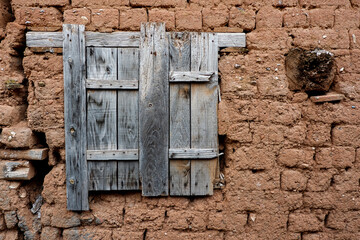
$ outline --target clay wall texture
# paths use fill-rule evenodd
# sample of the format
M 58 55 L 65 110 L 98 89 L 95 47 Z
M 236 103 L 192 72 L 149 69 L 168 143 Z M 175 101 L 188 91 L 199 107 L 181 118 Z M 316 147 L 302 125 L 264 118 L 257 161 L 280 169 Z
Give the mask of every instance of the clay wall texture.
M 290 240 L 347 239 L 360 239 L 360 16 L 360 0 L 97 0 L 16 0 L 10 1 L 0 0 L 0 127 L 2 131 L 1 148 L 30 148 L 39 141 L 50 149 L 48 162 L 38 166 L 38 175 L 33 180 L 20 182 L 0 180 L 0 239 L 210 239 L 286 239 Z M 226 187 L 215 191 L 214 196 L 200 198 L 176 197 L 145 198 L 139 192 L 121 193 L 98 193 L 90 195 L 90 211 L 81 213 L 66 211 L 62 57 L 61 53 L 36 53 L 25 47 L 25 31 L 61 31 L 63 23 L 85 24 L 87 30 L 105 32 L 120 31 L 138 31 L 141 21 L 164 21 L 169 31 L 198 31 L 243 32 L 247 34 L 247 51 L 221 54 L 219 61 L 222 100 L 219 105 L 219 132 L 222 150 L 225 154 L 221 161 L 221 169 L 225 176 Z M 284 64 L 286 53 L 293 47 L 312 48 L 319 47 L 333 52 L 336 64 L 336 77 L 331 89 L 346 96 L 341 102 L 312 103 L 306 93 L 289 91 Z M 44 198 L 40 212 L 34 214 L 29 210 L 40 194 Z M 19 132 L 15 141 L 7 142 L 7 137 L 12 131 Z M 20 88 L 8 89 L 9 82 L 20 83 Z

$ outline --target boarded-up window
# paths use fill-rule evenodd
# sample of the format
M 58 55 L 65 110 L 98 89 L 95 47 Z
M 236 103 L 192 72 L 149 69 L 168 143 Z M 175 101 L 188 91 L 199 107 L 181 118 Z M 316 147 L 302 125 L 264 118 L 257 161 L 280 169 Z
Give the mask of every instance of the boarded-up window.
M 85 33 L 83 25 L 64 25 L 63 32 L 64 36 L 63 49 L 64 64 L 67 185 L 68 210 L 88 210 L 88 191 L 127 190 L 142 190 L 143 196 L 195 196 L 212 195 L 214 184 L 218 169 L 218 141 L 217 126 L 218 82 L 218 54 L 219 46 L 233 46 L 240 43 L 235 38 L 241 36 L 244 43 L 244 35 L 234 35 L 234 42 L 218 33 L 166 33 L 164 24 L 148 24 L 142 24 L 141 33 L 117 33 L 111 34 Z

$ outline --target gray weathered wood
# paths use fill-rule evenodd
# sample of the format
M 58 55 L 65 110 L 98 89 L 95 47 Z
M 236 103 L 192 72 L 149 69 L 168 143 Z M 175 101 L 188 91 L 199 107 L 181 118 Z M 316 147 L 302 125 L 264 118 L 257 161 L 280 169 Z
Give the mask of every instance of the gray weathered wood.
M 138 88 L 138 81 L 136 80 L 86 80 L 86 88 L 89 89 L 116 89 L 133 90 L 137 90 Z
M 29 180 L 34 177 L 36 172 L 35 169 L 32 164 L 28 161 L 0 161 L 0 179 L 13 180 Z
M 134 47 L 138 48 L 140 44 L 140 33 L 138 32 L 122 32 L 106 33 L 90 32 L 86 32 L 86 46 L 95 46 L 102 47 L 100 46 L 113 47 Z
M 125 91 L 118 91 L 118 149 L 138 149 L 139 145 L 138 141 L 139 127 L 138 114 L 139 116 L 138 105 L 138 91 L 127 90 Z M 130 83 L 135 81 L 131 79 L 139 79 L 139 66 L 140 62 L 139 55 L 139 48 L 120 48 L 118 51 L 118 79 L 125 79 L 121 82 L 128 82 Z M 118 190 L 136 190 L 140 188 L 139 161 L 122 161 L 118 163 Z
M 63 28 L 64 39 L 63 46 L 64 88 L 65 128 L 66 169 L 67 185 L 67 208 L 70 210 L 89 210 L 88 199 L 88 183 L 87 172 L 86 149 L 86 100 L 85 77 L 85 40 L 84 33 L 85 27 L 82 25 L 73 25 L 65 24 Z
M 203 72 L 177 71 L 172 71 L 170 74 L 170 82 L 209 82 L 212 77 L 216 77 L 215 74 L 215 72 Z
M 87 79 L 104 80 L 117 80 L 117 50 L 118 49 L 114 48 L 87 47 Z
M 26 46 L 29 47 L 47 47 L 62 48 L 63 46 L 63 41 L 64 37 L 62 33 L 60 32 L 27 32 L 26 35 Z
M 190 83 L 177 83 L 175 84 L 170 84 L 170 148 L 190 148 Z M 173 33 L 169 35 L 170 65 L 170 72 L 179 71 L 190 71 L 190 47 L 191 41 L 189 33 Z M 176 196 L 190 195 L 190 160 L 184 160 L 170 161 L 170 194 Z
M 88 161 L 89 186 L 89 190 L 96 191 L 117 190 L 117 161 Z
M 116 128 L 116 91 L 90 90 L 88 90 L 87 97 L 87 134 L 88 150 L 113 150 L 117 148 L 117 143 Z
M 44 149 L 40 149 L 20 150 L 14 150 L 4 149 L 0 150 L 0 159 L 12 159 L 31 160 L 43 160 L 47 158 L 48 156 L 48 149 L 46 148 L 42 148 Z
M 191 83 L 191 148 L 205 148 L 218 149 L 217 118 L 218 84 L 218 78 L 212 78 L 210 82 L 201 84 L 197 83 Z M 216 34 L 210 33 L 193 33 L 191 41 L 191 71 L 213 71 L 217 73 L 218 65 L 218 39 Z M 213 160 L 199 160 L 191 162 L 191 195 L 213 195 L 213 183 L 215 176 L 217 162 L 216 158 Z
M 142 194 L 145 196 L 153 196 L 168 195 L 168 181 L 169 167 L 168 162 L 169 134 L 169 82 L 168 78 L 169 66 L 169 56 L 168 41 L 165 32 L 165 23 L 145 23 L 141 25 L 140 64 L 139 103 L 139 133 L 140 165 L 140 171 L 142 179 Z
M 218 150 L 216 149 L 197 149 L 191 148 L 193 149 L 187 148 L 189 149 L 174 148 L 170 148 L 169 151 L 169 158 L 174 159 L 209 159 L 216 158 L 218 154 Z
M 140 32 L 122 32 L 106 33 L 90 32 L 86 32 L 86 46 L 107 47 L 139 47 L 140 41 L 139 42 Z M 26 32 L 26 43 L 27 47 L 52 47 L 59 48 L 63 47 L 63 34 L 60 32 Z
M 218 37 L 218 46 L 219 48 L 226 47 L 246 47 L 246 34 L 244 33 L 217 33 Z
M 122 32 L 106 33 L 90 32 L 86 32 L 86 46 L 109 47 L 139 47 L 140 43 L 140 32 Z M 61 48 L 63 40 L 63 35 L 59 32 L 26 32 L 26 45 L 29 47 L 50 47 Z M 219 38 L 218 43 L 218 47 L 246 47 L 246 33 L 218 33 Z
M 116 150 L 87 150 L 87 160 L 97 160 L 101 161 L 112 160 L 126 161 L 131 160 L 138 160 L 138 149 L 120 149 Z
M 116 114 L 117 114 L 116 98 L 117 94 L 115 90 L 87 90 L 87 150 L 117 150 L 117 136 L 115 131 L 117 124 Z M 87 50 L 87 79 L 117 80 L 117 49 L 113 48 L 99 48 L 89 47 Z M 104 162 L 98 161 L 88 161 L 89 190 L 117 190 L 117 161 L 108 161 Z

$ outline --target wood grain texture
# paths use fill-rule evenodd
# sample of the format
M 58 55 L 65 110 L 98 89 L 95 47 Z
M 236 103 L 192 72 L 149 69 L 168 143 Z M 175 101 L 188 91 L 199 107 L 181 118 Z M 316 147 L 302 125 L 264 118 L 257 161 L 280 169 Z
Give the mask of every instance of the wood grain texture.
M 86 32 L 86 46 L 95 46 L 100 47 L 104 46 L 109 47 L 134 47 L 138 48 L 140 44 L 140 33 L 138 32 L 122 32 L 106 33 L 90 32 Z
M 133 90 L 137 90 L 138 88 L 138 81 L 136 80 L 90 80 L 86 80 L 86 88 L 89 89 L 116 89 Z
M 138 149 L 139 145 L 139 140 L 138 136 L 139 132 L 139 120 L 138 95 L 138 91 L 128 90 L 118 91 L 117 101 L 118 107 L 118 149 Z M 123 82 L 131 82 L 138 81 L 139 77 L 139 66 L 140 62 L 139 53 L 139 49 L 135 48 L 120 48 L 118 51 L 118 78 Z M 118 190 L 138 190 L 140 187 L 139 161 L 122 161 L 118 163 Z
M 0 179 L 11 180 L 28 180 L 32 179 L 35 175 L 36 171 L 33 165 L 28 161 L 0 161 Z
M 140 171 L 142 179 L 142 194 L 145 196 L 155 196 L 168 195 L 168 183 L 169 165 L 168 161 L 169 135 L 169 81 L 168 77 L 169 67 L 169 56 L 168 41 L 165 32 L 165 23 L 145 23 L 141 25 L 140 52 L 140 71 L 139 94 L 139 127 Z
M 218 33 L 218 46 L 219 48 L 228 47 L 246 47 L 246 34 L 244 33 Z
M 64 86 L 65 130 L 66 167 L 67 201 L 67 209 L 76 211 L 89 209 L 88 198 L 88 181 L 87 172 L 86 149 L 86 123 L 86 100 L 85 77 L 85 38 L 84 33 L 85 27 L 82 25 L 75 25 L 65 24 L 63 27 L 63 48 Z
M 217 77 L 214 72 L 194 72 L 186 71 L 188 72 L 182 71 L 171 71 L 170 76 L 170 82 L 209 82 L 212 77 Z
M 190 83 L 177 83 L 175 84 L 170 84 L 170 148 L 190 148 Z M 169 35 L 170 72 L 181 71 L 190 71 L 191 60 L 190 59 L 191 41 L 189 33 L 173 33 Z M 175 161 L 170 161 L 170 195 L 179 196 L 190 195 L 190 160 L 179 160 Z
M 90 32 L 86 32 L 86 46 L 107 47 L 139 47 L 140 43 L 140 32 L 122 32 L 106 33 Z M 63 37 L 60 32 L 26 32 L 26 45 L 29 47 L 55 47 L 60 48 L 62 47 Z M 218 46 L 222 48 L 225 47 L 246 47 L 246 33 L 218 33 L 219 38 L 218 42 Z M 169 35 L 172 33 L 166 33 Z
M 115 130 L 117 125 L 117 103 L 116 96 L 117 94 L 115 90 L 87 90 L 87 150 L 117 150 L 117 135 Z M 89 47 L 87 50 L 87 79 L 117 80 L 117 49 L 111 48 L 99 48 Z M 117 190 L 117 161 L 108 161 L 104 162 L 98 161 L 88 161 L 89 190 Z
M 216 158 L 218 150 L 216 149 L 198 149 L 192 148 L 184 149 L 178 148 L 174 149 L 170 148 L 169 151 L 169 158 L 174 159 L 209 159 Z
M 125 161 L 132 160 L 137 161 L 138 159 L 138 149 L 119 149 L 117 150 L 87 150 L 87 160 L 96 160 L 100 161 L 113 160 Z
M 26 46 L 29 47 L 47 47 L 62 48 L 63 46 L 63 39 L 65 39 L 62 33 L 60 32 L 27 32 L 26 35 Z
M 191 83 L 191 148 L 207 148 L 218 149 L 217 118 L 218 84 L 218 78 L 212 78 L 210 82 L 201 84 L 197 83 Z M 217 77 L 218 65 L 218 39 L 216 34 L 210 33 L 193 33 L 191 40 L 191 71 L 215 71 Z M 191 195 L 213 195 L 213 183 L 215 176 L 217 163 L 217 159 L 212 160 L 199 160 L 191 162 Z
M 117 189 L 117 161 L 88 161 L 89 181 L 89 190 L 96 191 L 118 190 Z
M 31 160 L 43 160 L 47 158 L 48 156 L 48 149 L 46 148 L 42 148 L 44 149 L 40 149 L 20 150 L 14 150 L 4 149 L 0 150 L 0 159 L 12 159 Z
M 117 48 L 112 48 L 88 47 L 87 50 L 87 79 L 108 80 L 117 80 Z

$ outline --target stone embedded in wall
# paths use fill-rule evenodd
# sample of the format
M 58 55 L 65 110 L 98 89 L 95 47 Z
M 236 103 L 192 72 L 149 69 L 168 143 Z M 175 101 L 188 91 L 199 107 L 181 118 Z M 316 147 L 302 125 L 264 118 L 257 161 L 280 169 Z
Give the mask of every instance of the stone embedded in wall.
M 24 114 L 26 107 L 24 106 L 19 106 L 13 107 L 15 106 L 0 105 L 0 125 L 4 126 L 8 126 L 19 121 Z
M 33 147 L 39 142 L 37 138 L 31 129 L 26 126 L 27 122 L 21 122 L 15 126 L 4 128 L 3 129 L 0 135 L 0 143 L 1 143 L 5 145 L 9 148 L 31 148 Z
M 336 67 L 335 69 L 334 55 L 330 52 L 321 49 L 309 50 L 308 51 L 300 48 L 294 48 L 289 51 L 287 56 L 285 60 L 286 70 L 286 74 L 288 78 L 289 86 L 289 90 L 321 91 L 328 91 L 331 86 L 335 77 Z
M 9 229 L 13 228 L 17 225 L 18 221 L 18 220 L 17 216 L 16 211 L 7 211 L 9 212 L 5 212 L 4 217 L 6 225 L 7 228 Z

